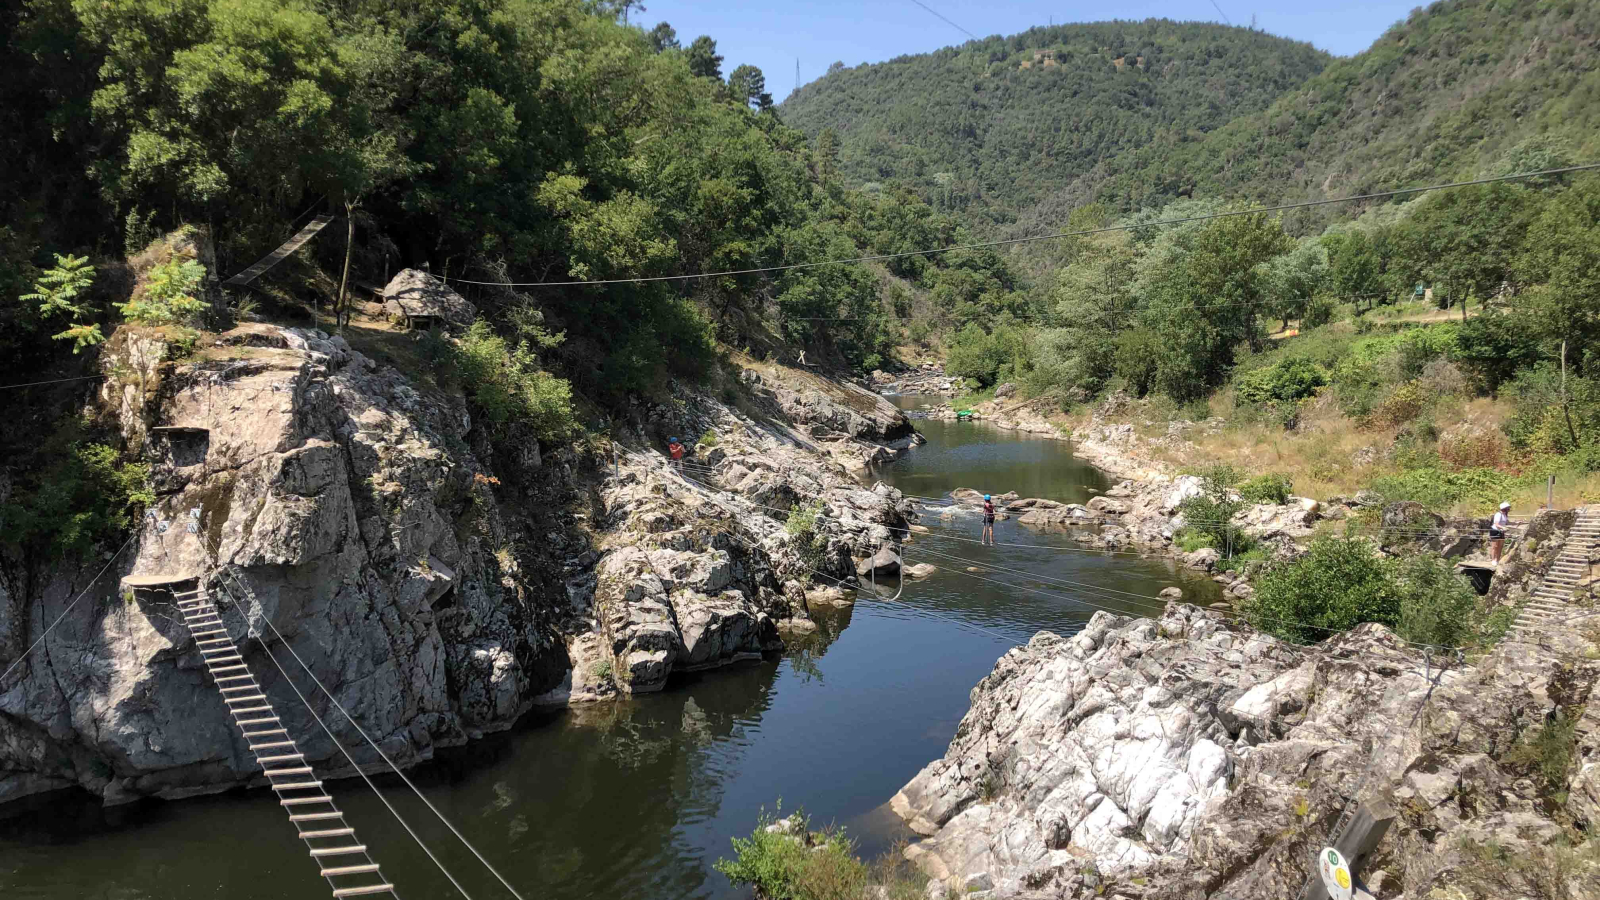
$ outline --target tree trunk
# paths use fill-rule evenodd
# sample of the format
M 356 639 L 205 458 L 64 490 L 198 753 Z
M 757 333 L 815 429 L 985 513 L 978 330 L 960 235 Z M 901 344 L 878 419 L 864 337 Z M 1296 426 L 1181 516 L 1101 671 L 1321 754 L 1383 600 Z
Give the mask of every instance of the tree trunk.
M 354 226 L 353 215 L 354 203 L 348 200 L 345 203 L 347 223 L 347 242 L 339 293 L 335 311 L 336 324 L 341 333 L 344 325 L 348 320 L 349 316 L 347 293 L 353 248 Z

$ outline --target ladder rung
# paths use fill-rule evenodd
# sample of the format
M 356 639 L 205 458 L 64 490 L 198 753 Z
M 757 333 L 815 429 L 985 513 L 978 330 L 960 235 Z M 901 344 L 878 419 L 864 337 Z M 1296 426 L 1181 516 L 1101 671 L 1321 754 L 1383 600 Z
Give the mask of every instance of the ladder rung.
M 269 705 L 261 705 L 261 706 L 230 710 L 237 719 L 238 716 L 265 712 L 272 712 L 273 708 Z
M 231 655 L 215 657 L 204 660 L 208 666 L 216 666 L 220 668 L 223 664 L 231 665 L 237 662 L 243 662 L 242 656 L 235 652 Z
M 364 853 L 368 848 L 364 845 L 350 845 L 341 847 L 309 850 L 309 855 L 314 858 L 329 856 L 346 855 L 360 853 Z
M 226 704 L 257 702 L 268 698 L 263 694 L 258 693 L 253 695 L 248 695 L 229 697 L 224 698 Z
M 323 782 L 319 780 L 291 783 L 287 784 L 275 784 L 270 787 L 275 791 L 318 789 L 322 786 Z
M 292 798 L 280 799 L 280 806 L 308 805 L 322 803 L 332 804 L 332 797 L 324 794 L 316 797 Z
M 259 690 L 259 685 L 252 683 L 229 687 L 219 687 L 218 690 L 221 693 L 235 693 L 245 691 Z
M 236 721 L 236 724 L 242 728 L 247 725 L 264 724 L 271 722 L 277 722 L 281 720 L 275 716 L 267 716 L 260 718 Z
M 302 839 L 312 839 L 329 838 L 354 835 L 355 832 L 353 828 L 318 830 L 301 832 L 299 835 Z
M 209 639 L 195 641 L 197 646 L 223 644 L 232 644 L 231 640 L 227 638 L 207 638 Z
M 271 749 L 283 747 L 290 747 L 294 746 L 294 741 L 283 741 L 279 742 L 272 742 L 256 745 L 252 745 L 248 748 L 253 751 L 264 749 Z
M 229 682 L 245 680 L 253 680 L 253 675 L 247 675 L 237 676 L 229 676 L 213 679 L 219 684 L 226 682 Z
M 226 634 L 227 632 L 225 628 L 194 632 L 193 630 L 190 634 L 194 637 L 203 637 L 220 634 Z
M 340 811 L 330 812 L 290 815 L 288 819 L 292 822 L 313 821 L 321 821 L 333 819 L 340 819 L 344 816 Z
M 264 765 L 271 763 L 286 762 L 299 759 L 303 760 L 305 755 L 298 753 L 291 753 L 260 757 L 256 758 L 258 763 Z
M 337 898 L 384 893 L 393 893 L 393 887 L 390 883 L 359 887 L 336 889 L 332 891 L 332 897 Z
M 247 670 L 249 666 L 242 664 L 225 666 L 210 670 L 215 674 L 221 672 L 230 672 L 234 671 Z
M 287 730 L 283 728 L 275 728 L 252 731 L 241 731 L 242 735 L 248 738 L 253 737 L 262 736 L 270 734 L 288 734 Z
M 362 864 L 321 870 L 320 875 L 324 877 L 329 877 L 369 873 L 378 871 L 380 867 L 376 864 Z
M 202 655 L 221 654 L 233 652 L 232 641 L 222 640 L 219 642 L 229 646 L 219 646 L 209 647 L 201 649 Z
M 313 771 L 311 767 L 307 766 L 293 767 L 278 769 L 264 769 L 263 774 L 270 777 L 309 774 Z

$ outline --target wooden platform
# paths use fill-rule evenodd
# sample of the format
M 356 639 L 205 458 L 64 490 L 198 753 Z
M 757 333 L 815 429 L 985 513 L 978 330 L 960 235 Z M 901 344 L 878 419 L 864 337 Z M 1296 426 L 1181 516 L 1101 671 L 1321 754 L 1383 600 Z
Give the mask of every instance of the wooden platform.
M 276 249 L 249 267 L 223 282 L 224 286 L 246 286 L 303 246 L 335 219 L 334 215 L 317 215 L 298 232 Z

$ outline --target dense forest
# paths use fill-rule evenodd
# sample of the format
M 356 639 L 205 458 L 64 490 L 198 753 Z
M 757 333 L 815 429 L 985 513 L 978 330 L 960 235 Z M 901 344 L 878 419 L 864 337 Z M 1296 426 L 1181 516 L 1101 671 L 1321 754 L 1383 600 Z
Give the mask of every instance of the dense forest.
M 961 210 L 971 221 L 1004 220 L 1125 153 L 1154 144 L 1165 145 L 1191 140 L 1244 115 L 1258 112 L 1323 69 L 1331 58 L 1309 45 L 1238 27 L 1154 20 L 1040 27 L 1009 37 L 992 37 L 939 51 L 850 68 L 837 64 L 822 78 L 802 88 L 780 106 L 784 119 L 825 144 L 836 144 L 842 173 L 853 186 L 898 182 L 914 189 L 940 208 Z

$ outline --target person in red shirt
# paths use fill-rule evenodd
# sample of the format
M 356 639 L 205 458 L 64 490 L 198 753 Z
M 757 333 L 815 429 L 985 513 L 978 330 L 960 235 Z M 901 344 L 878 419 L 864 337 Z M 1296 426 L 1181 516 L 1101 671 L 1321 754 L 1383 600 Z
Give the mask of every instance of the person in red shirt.
M 669 452 L 673 466 L 681 471 L 683 464 L 683 459 L 686 451 L 684 446 L 676 436 L 669 438 Z
M 991 495 L 985 494 L 983 505 L 983 533 L 981 542 L 991 546 L 995 546 L 994 527 L 996 513 L 994 504 Z

